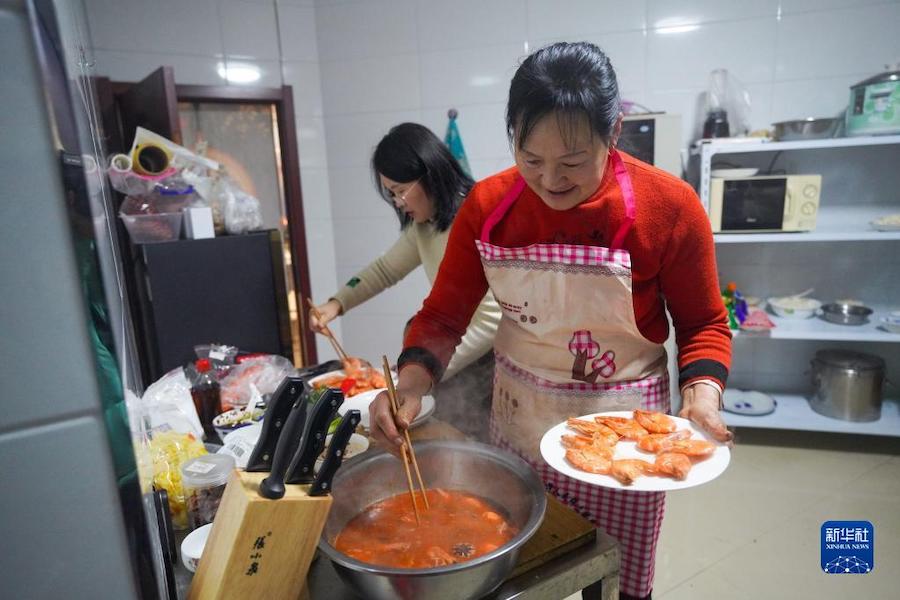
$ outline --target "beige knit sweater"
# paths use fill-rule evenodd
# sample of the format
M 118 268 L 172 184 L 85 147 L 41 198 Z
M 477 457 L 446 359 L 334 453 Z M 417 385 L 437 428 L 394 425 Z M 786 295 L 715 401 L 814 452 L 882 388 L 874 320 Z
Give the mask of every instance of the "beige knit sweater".
M 332 297 L 341 304 L 344 313 L 399 282 L 421 264 L 424 268 L 429 282 L 433 284 L 446 248 L 449 231 L 437 232 L 431 224 L 421 224 L 413 223 L 403 231 L 400 237 L 393 246 L 354 277 Z M 445 381 L 492 349 L 494 338 L 501 319 L 501 312 L 492 294 L 488 292 L 473 315 L 467 330 L 455 352 L 443 377 Z

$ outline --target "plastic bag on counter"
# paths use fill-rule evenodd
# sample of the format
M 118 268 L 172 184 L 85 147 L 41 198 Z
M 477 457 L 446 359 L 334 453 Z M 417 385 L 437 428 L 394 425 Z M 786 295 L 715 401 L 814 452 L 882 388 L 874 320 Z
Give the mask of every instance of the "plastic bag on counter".
M 202 439 L 203 429 L 196 411 L 191 394 L 191 384 L 183 368 L 179 367 L 166 374 L 147 388 L 141 400 L 143 412 L 148 422 L 148 428 L 151 432 L 158 431 L 175 431 L 194 434 L 198 439 Z
M 244 192 L 238 188 L 234 187 L 225 205 L 224 218 L 226 232 L 234 235 L 262 229 L 263 223 L 260 203 L 258 199 Z
M 187 507 L 181 479 L 181 465 L 188 460 L 207 453 L 202 440 L 202 428 L 194 406 L 190 391 L 191 387 L 183 369 L 178 368 L 171 371 L 148 387 L 141 399 L 130 398 L 128 406 L 136 447 L 136 455 L 142 457 L 140 461 L 142 481 L 148 477 L 153 488 L 166 490 L 174 528 L 181 529 L 188 527 Z
M 200 344 L 194 346 L 194 351 L 198 359 L 208 358 L 214 369 L 218 379 L 222 379 L 229 373 L 236 362 L 236 358 L 239 352 L 238 347 L 221 344 Z
M 220 382 L 221 388 L 221 400 L 223 410 L 245 407 L 248 403 L 252 393 L 251 383 L 263 396 L 271 395 L 286 376 L 294 374 L 295 369 L 290 360 L 278 355 L 265 355 L 245 360 L 233 368 L 229 374 Z

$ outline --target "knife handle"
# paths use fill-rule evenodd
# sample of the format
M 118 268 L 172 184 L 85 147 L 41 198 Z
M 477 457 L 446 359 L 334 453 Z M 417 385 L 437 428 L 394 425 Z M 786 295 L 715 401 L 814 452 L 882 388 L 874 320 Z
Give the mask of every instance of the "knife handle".
M 262 423 L 262 428 L 260 436 L 249 457 L 245 471 L 250 472 L 263 472 L 270 471 L 274 454 L 283 429 L 290 415 L 295 400 L 301 396 L 305 397 L 311 389 L 301 378 L 289 376 L 284 378 L 270 399 Z
M 332 436 L 325 459 L 309 491 L 310 496 L 324 495 L 330 492 L 333 477 L 342 463 L 349 440 L 359 424 L 361 419 L 361 414 L 359 410 L 350 410 L 344 416 L 335 432 Z
M 307 419 L 302 443 L 294 456 L 285 479 L 287 484 L 302 483 L 311 483 L 314 479 L 314 467 L 319 454 L 323 451 L 328 428 L 343 401 L 344 397 L 339 389 L 327 388 L 312 409 Z
M 295 400 L 288 418 L 281 432 L 272 461 L 272 467 L 270 475 L 260 483 L 259 492 L 261 496 L 271 499 L 282 498 L 285 492 L 284 480 L 287 469 L 294 453 L 300 442 L 305 423 L 307 398 L 305 394 Z

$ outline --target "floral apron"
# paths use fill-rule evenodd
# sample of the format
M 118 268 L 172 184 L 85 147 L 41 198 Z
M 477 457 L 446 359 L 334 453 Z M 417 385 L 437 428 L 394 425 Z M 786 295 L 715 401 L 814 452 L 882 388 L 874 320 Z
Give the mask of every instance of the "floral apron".
M 666 412 L 671 410 L 665 348 L 643 337 L 636 324 L 632 296 L 631 255 L 621 246 L 633 223 L 636 210 L 634 192 L 621 157 L 613 149 L 609 161 L 625 200 L 626 216 L 609 247 L 556 244 L 538 244 L 513 249 L 490 244 L 490 232 L 502 220 L 526 186 L 520 176 L 485 223 L 477 244 L 489 285 L 504 312 L 495 341 L 496 366 L 491 424 L 491 441 L 522 456 L 538 471 L 549 490 L 618 540 L 621 546 L 620 590 L 628 594 L 645 597 L 652 588 L 656 545 L 663 515 L 665 494 L 661 492 L 630 492 L 595 486 L 564 476 L 549 467 L 540 456 L 539 441 L 547 429 L 570 417 L 597 412 L 641 408 Z

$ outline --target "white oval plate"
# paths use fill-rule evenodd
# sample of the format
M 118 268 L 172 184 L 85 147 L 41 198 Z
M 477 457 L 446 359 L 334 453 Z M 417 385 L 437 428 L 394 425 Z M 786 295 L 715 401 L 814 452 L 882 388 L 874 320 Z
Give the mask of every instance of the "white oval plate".
M 759 170 L 758 168 L 729 168 L 727 169 L 712 169 L 710 173 L 712 177 L 721 178 L 742 178 L 755 176 Z
M 634 491 L 669 491 L 692 487 L 712 481 L 724 472 L 730 461 L 730 452 L 728 447 L 723 444 L 718 444 L 713 454 L 704 460 L 696 462 L 683 482 L 667 477 L 642 476 L 635 480 L 632 485 L 626 486 L 611 476 L 589 473 L 577 469 L 565 459 L 565 449 L 561 442 L 562 435 L 575 432 L 568 427 L 565 421 L 546 431 L 539 446 L 544 460 L 555 470 L 569 477 L 591 484 L 604 487 Z M 639 458 L 652 463 L 655 459 L 655 455 L 638 449 L 634 441 L 620 440 L 616 445 L 614 459 Z M 678 429 L 691 429 L 693 439 L 702 439 L 716 442 L 688 420 L 677 417 L 671 417 L 677 424 Z M 632 411 L 614 411 L 586 415 L 577 418 L 593 421 L 594 416 L 632 417 Z

